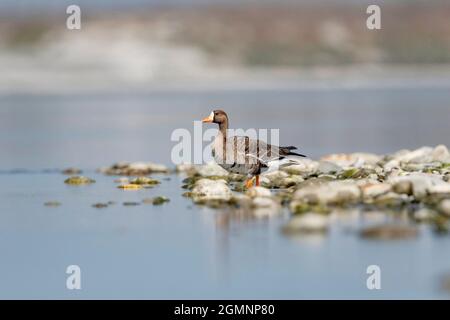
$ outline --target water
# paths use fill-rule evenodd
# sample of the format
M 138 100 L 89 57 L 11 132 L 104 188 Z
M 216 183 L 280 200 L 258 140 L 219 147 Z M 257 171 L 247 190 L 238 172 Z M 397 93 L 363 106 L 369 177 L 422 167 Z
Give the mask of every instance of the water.
M 423 226 L 418 239 L 395 242 L 374 242 L 360 239 L 357 234 L 360 225 L 374 223 L 368 214 L 356 219 L 342 219 L 335 222 L 327 236 L 292 238 L 283 235 L 279 229 L 289 218 L 288 211 L 272 219 L 240 219 L 227 212 L 198 207 L 182 196 L 181 176 L 157 176 L 163 183 L 153 189 L 127 192 L 115 188 L 114 178 L 96 174 L 95 169 L 121 160 L 162 162 L 170 165 L 171 133 L 176 128 L 193 129 L 193 121 L 208 115 L 215 105 L 229 112 L 232 127 L 280 128 L 282 144 L 299 146 L 301 151 L 314 158 L 333 152 L 364 151 L 386 153 L 406 148 L 449 143 L 450 129 L 448 122 L 450 91 L 446 88 L 419 88 L 292 90 L 164 91 L 134 94 L 36 96 L 26 95 L 5 95 L 0 97 L 0 249 L 0 298 L 346 298 L 449 298 L 447 294 L 440 290 L 440 278 L 450 271 L 450 261 L 447 255 L 450 245 L 450 237 L 435 235 Z M 63 184 L 65 176 L 55 171 L 70 166 L 79 167 L 98 182 L 89 186 L 73 187 Z M 82 291 L 66 290 L 66 267 L 72 264 L 80 265 L 82 272 Z M 366 267 L 372 264 L 380 265 L 382 272 L 382 290 L 366 289 Z M 146 205 L 124 207 L 122 201 L 137 201 L 157 195 L 169 196 L 170 203 L 157 207 Z M 105 209 L 91 208 L 92 204 L 111 200 L 117 203 Z M 44 207 L 43 202 L 58 200 L 63 204 L 56 208 Z

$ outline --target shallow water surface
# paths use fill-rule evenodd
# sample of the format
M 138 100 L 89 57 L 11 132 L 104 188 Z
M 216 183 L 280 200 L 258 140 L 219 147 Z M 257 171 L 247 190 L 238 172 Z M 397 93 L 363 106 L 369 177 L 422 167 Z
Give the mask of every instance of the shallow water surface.
M 182 196 L 182 175 L 155 176 L 163 182 L 154 188 L 135 191 L 118 190 L 113 177 L 99 175 L 94 169 L 122 160 L 163 162 L 170 165 L 171 131 L 176 128 L 192 129 L 192 121 L 206 116 L 214 105 L 229 111 L 233 127 L 280 128 L 283 144 L 300 146 L 303 152 L 314 158 L 327 153 L 358 151 L 388 153 L 398 149 L 449 143 L 450 129 L 448 122 L 450 91 L 446 88 L 301 91 L 293 90 L 281 91 L 159 92 L 133 95 L 51 96 L 6 96 L 0 97 L 0 220 L 0 298 L 337 298 L 449 298 L 440 288 L 440 278 L 450 272 L 450 237 L 436 235 L 423 226 L 417 239 L 398 241 L 368 241 L 357 236 L 361 225 L 381 222 L 364 214 L 334 221 L 328 234 L 293 238 L 281 234 L 280 229 L 289 219 L 289 212 L 267 219 L 246 218 L 222 211 L 196 206 Z M 85 175 L 95 179 L 95 184 L 77 187 L 64 184 L 65 176 L 57 171 L 70 166 L 80 167 Z M 82 271 L 82 290 L 66 290 L 66 266 L 78 264 Z M 382 290 L 368 290 L 366 268 L 373 264 L 379 265 L 382 272 Z M 135 201 L 158 195 L 168 196 L 172 201 L 161 206 L 145 205 L 123 206 L 122 202 Z M 92 203 L 115 201 L 114 205 L 101 209 L 93 208 Z M 44 207 L 46 201 L 60 201 L 60 207 Z

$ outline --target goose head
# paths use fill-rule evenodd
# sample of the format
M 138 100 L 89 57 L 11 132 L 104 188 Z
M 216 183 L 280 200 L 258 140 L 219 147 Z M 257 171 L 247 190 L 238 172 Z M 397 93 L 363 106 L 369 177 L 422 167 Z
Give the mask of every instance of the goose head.
M 222 110 L 215 110 L 211 112 L 210 115 L 202 120 L 203 123 L 214 123 L 219 124 L 219 126 L 223 124 L 227 124 L 228 122 L 228 118 L 226 113 Z

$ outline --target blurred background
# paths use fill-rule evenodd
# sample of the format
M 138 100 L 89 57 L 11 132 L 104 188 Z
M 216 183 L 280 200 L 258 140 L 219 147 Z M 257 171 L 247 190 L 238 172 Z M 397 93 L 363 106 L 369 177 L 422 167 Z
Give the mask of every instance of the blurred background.
M 266 0 L 260 1 L 204 0 L 60 1 L 3 0 L 0 6 L 0 68 L 2 72 L 0 87 L 1 92 L 48 92 L 52 93 L 107 90 L 148 89 L 163 86 L 239 87 L 262 82 L 278 83 L 273 79 L 282 79 L 289 82 L 315 79 L 339 82 L 353 80 L 377 81 L 382 70 L 392 82 L 392 72 L 397 70 L 396 76 L 411 77 L 411 72 L 417 70 L 438 75 L 447 74 L 450 60 L 450 5 L 448 1 L 404 0 L 382 1 L 328 0 Z M 371 31 L 366 28 L 366 9 L 369 4 L 379 4 L 382 9 L 382 30 Z M 71 4 L 79 4 L 82 14 L 82 30 L 69 30 L 65 27 L 66 7 Z
M 64 164 L 95 167 L 120 159 L 133 160 L 150 159 L 170 164 L 171 132 L 176 128 L 192 128 L 192 121 L 200 119 L 212 109 L 220 106 L 230 114 L 232 126 L 240 128 L 281 128 L 281 144 L 298 145 L 308 156 L 315 157 L 334 152 L 365 151 L 382 153 L 393 152 L 399 149 L 447 143 L 450 132 L 447 122 L 450 96 L 450 2 L 437 0 L 425 1 L 284 0 L 280 1 L 188 0 L 75 1 L 81 7 L 81 30 L 66 29 L 66 8 L 74 1 L 28 0 L 5 0 L 0 3 L 0 146 L 4 152 L 0 164 L 4 167 L 58 167 Z M 368 4 L 378 4 L 381 8 L 381 30 L 367 30 Z

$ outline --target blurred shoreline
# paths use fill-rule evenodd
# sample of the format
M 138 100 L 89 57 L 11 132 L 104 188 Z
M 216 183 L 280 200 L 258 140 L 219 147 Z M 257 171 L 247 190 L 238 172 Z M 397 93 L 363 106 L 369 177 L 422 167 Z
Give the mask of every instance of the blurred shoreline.
M 366 28 L 366 3 L 322 4 L 300 3 L 296 5 L 278 4 L 230 6 L 200 6 L 177 8 L 129 9 L 116 11 L 83 10 L 81 30 L 68 30 L 65 25 L 66 15 L 56 16 L 52 13 L 0 19 L 0 93 L 40 93 L 44 94 L 168 90 L 229 90 L 274 88 L 297 89 L 360 88 L 434 86 L 450 86 L 450 4 L 438 1 L 428 3 L 420 1 L 415 3 L 398 2 L 389 4 L 383 3 L 381 30 L 371 31 Z

